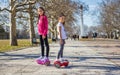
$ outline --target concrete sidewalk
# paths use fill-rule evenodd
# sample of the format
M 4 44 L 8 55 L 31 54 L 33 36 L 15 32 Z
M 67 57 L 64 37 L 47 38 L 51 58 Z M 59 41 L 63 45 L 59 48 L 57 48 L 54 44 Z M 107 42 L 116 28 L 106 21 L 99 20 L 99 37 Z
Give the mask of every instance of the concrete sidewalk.
M 35 61 L 36 58 L 39 57 L 40 51 L 40 47 L 34 47 L 21 50 L 15 51 L 10 52 L 0 53 L 0 75 L 120 75 L 120 65 L 116 65 L 116 64 L 105 57 L 93 48 L 89 47 L 86 43 L 78 41 L 68 41 L 70 40 L 66 41 L 67 44 L 65 45 L 64 54 L 65 58 L 67 58 L 70 62 L 69 66 L 66 68 L 64 68 L 58 69 L 53 66 L 53 62 L 55 59 L 59 48 L 59 44 L 58 43 L 56 44 L 54 43 L 50 44 L 50 55 L 51 65 L 49 66 L 38 65 Z M 89 44 L 91 44 L 90 41 Z M 120 59 L 120 58 L 118 59 L 119 61 Z

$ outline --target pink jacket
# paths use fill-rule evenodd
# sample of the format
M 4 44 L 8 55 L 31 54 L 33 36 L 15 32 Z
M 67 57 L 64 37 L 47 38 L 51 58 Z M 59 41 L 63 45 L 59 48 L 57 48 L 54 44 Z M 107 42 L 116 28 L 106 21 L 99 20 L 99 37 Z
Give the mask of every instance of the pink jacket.
M 38 21 L 38 33 L 39 35 L 43 35 L 46 36 L 48 31 L 48 23 L 47 16 L 43 15 L 42 17 L 41 15 Z

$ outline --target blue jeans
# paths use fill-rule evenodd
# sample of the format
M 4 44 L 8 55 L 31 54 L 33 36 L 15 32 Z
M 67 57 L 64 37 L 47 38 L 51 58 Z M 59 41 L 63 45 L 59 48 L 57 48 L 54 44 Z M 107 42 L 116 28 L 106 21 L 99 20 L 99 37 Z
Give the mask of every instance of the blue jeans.
M 63 56 L 63 52 L 65 41 L 66 40 L 62 39 L 63 43 L 64 44 L 60 44 L 60 50 L 58 52 L 57 59 L 64 57 Z

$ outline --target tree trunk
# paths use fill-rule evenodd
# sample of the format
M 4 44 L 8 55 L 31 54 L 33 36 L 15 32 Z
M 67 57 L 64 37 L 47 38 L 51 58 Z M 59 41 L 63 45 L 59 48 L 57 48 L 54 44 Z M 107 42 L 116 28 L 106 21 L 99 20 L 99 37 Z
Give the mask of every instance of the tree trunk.
M 16 8 L 14 6 L 14 2 L 13 1 L 9 2 L 11 3 L 11 7 L 10 20 L 10 26 L 11 24 L 10 29 L 10 45 L 13 46 L 17 46 L 18 45 L 17 41 L 16 32 L 16 20 L 15 15 L 16 17 L 16 11 L 15 10 Z
M 31 45 L 34 37 L 35 39 L 35 34 L 34 27 L 33 18 L 32 5 L 30 3 L 29 7 L 29 11 L 30 19 L 30 41 Z
M 58 36 L 57 29 L 58 28 L 55 28 L 55 36 L 56 40 L 58 37 L 57 34 Z
M 110 34 L 111 33 L 107 32 L 107 38 L 110 38 Z

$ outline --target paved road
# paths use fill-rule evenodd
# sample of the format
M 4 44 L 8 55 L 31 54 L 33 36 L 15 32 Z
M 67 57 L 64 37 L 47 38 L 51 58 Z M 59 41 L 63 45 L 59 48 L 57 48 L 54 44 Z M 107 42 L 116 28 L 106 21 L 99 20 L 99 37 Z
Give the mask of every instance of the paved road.
M 35 59 L 39 56 L 40 52 L 40 47 L 36 47 L 28 48 L 16 51 L 1 53 L 0 54 L 0 75 L 120 75 L 120 54 L 119 43 L 116 43 L 116 40 L 114 45 L 116 46 L 114 48 L 113 45 L 106 45 L 108 42 L 107 43 L 103 45 L 103 42 L 106 42 L 104 41 L 100 42 L 96 41 L 85 41 L 87 42 L 81 41 L 72 41 L 68 40 L 66 46 L 65 44 L 64 54 L 65 58 L 67 58 L 70 62 L 69 66 L 66 68 L 64 68 L 58 69 L 53 66 L 53 62 L 57 54 L 58 48 L 59 50 L 59 45 L 58 43 L 54 43 L 50 44 L 50 55 L 51 65 L 46 67 L 46 66 L 36 64 Z M 114 50 L 118 52 L 116 54 L 114 51 Z M 108 53 L 112 52 L 111 53 L 111 54 Z M 108 51 L 109 50 L 111 51 Z

